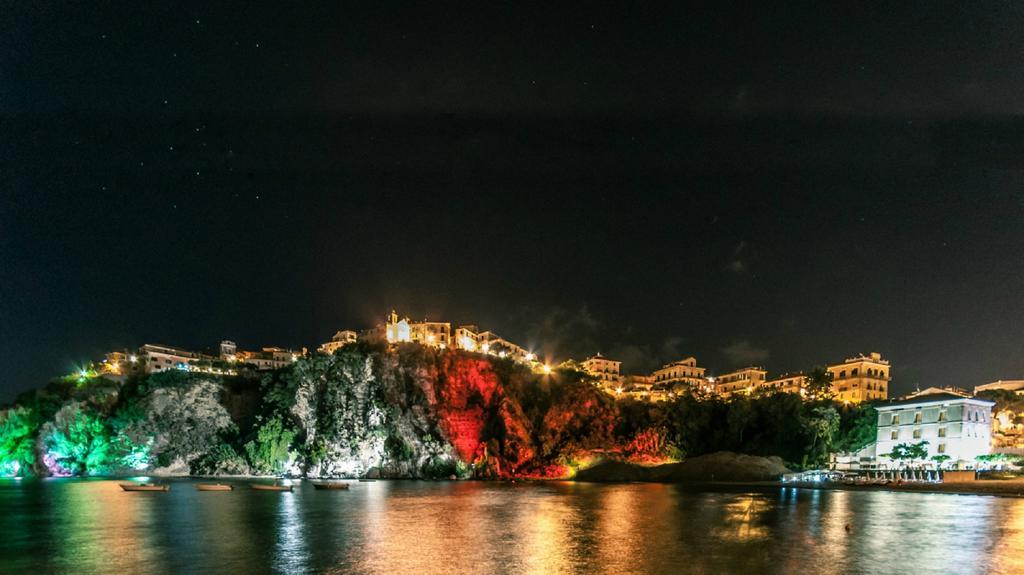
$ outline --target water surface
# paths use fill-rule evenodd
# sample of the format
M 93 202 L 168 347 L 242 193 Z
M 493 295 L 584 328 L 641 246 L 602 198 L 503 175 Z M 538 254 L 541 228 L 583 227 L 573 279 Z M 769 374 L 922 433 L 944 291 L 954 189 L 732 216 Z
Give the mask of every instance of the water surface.
M 125 493 L 111 480 L 0 481 L 0 573 L 419 573 L 799 573 L 828 571 L 835 573 L 1024 573 L 1024 499 L 938 494 L 783 489 L 700 491 L 674 485 L 385 481 L 353 484 L 350 491 L 316 491 L 306 482 L 293 493 L 257 492 L 244 488 L 231 492 L 197 492 L 190 480 L 176 480 L 168 493 Z

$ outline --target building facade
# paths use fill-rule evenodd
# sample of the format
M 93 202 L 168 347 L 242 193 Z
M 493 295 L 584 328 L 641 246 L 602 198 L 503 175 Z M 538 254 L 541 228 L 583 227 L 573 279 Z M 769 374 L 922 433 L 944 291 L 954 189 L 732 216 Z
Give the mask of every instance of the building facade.
M 751 366 L 715 377 L 713 383 L 715 393 L 725 398 L 741 393 L 749 393 L 759 386 L 763 385 L 766 380 L 767 371 L 760 367 Z
M 528 361 L 529 352 L 524 348 L 505 339 L 490 331 L 486 331 L 477 335 L 477 342 L 481 352 L 488 353 L 503 358 L 507 358 L 521 362 Z
M 880 457 L 891 452 L 897 444 L 915 444 L 927 441 L 928 460 L 935 456 L 948 456 L 951 464 L 960 461 L 972 464 L 977 456 L 991 453 L 992 410 L 994 402 L 939 390 L 933 393 L 920 393 L 908 398 L 877 406 L 878 418 L 876 452 Z
M 794 393 L 802 396 L 806 396 L 806 388 L 807 376 L 801 372 L 794 374 L 786 374 L 763 382 L 755 386 L 757 389 L 769 392 L 775 392 Z
M 619 393 L 624 388 L 625 378 L 620 374 L 621 362 L 607 358 L 598 353 L 594 356 L 588 358 L 580 363 L 584 371 L 589 374 L 597 378 L 599 387 L 612 392 L 618 391 Z
M 347 345 L 357 342 L 358 336 L 356 332 L 351 330 L 342 330 L 335 333 L 331 340 L 331 341 L 323 343 L 318 349 L 320 351 L 327 354 L 332 354 L 338 349 Z
M 218 359 L 213 356 L 164 345 L 152 344 L 146 344 L 139 348 L 136 358 L 143 372 L 149 374 L 174 369 L 186 370 L 191 366 L 203 361 L 212 361 Z
M 699 389 L 706 384 L 705 373 L 706 369 L 697 365 L 697 360 L 693 357 L 686 358 L 666 364 L 652 374 L 655 384 L 669 390 L 674 390 L 684 388 Z
M 1024 395 L 1024 380 L 998 380 L 998 381 L 977 386 L 973 389 L 975 394 L 985 391 L 996 391 L 994 390 L 1011 391 L 1018 395 Z
M 890 379 L 890 362 L 883 359 L 879 353 L 873 352 L 866 356 L 862 354 L 837 364 L 830 365 L 826 368 L 832 379 L 832 391 L 837 400 L 853 403 L 887 398 Z
M 305 355 L 306 349 L 299 351 L 275 347 L 263 347 L 260 352 L 248 351 L 239 351 L 236 355 L 238 362 L 253 366 L 258 370 L 270 370 L 283 368 L 297 361 L 300 356 Z

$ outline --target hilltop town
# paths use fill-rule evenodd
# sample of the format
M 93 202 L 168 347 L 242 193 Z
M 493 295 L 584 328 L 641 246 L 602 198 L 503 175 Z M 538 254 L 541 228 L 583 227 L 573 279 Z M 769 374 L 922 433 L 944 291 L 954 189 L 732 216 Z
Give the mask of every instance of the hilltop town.
M 390 448 L 404 463 L 391 471 L 403 476 L 417 476 L 435 464 L 435 436 L 447 438 L 445 465 L 491 462 L 491 474 L 510 476 L 529 462 L 530 474 L 561 476 L 567 461 L 608 452 L 635 462 L 672 460 L 681 452 L 696 454 L 727 450 L 785 456 L 802 467 L 814 462 L 857 473 L 894 473 L 910 462 L 926 470 L 971 468 L 979 463 L 1024 455 L 1024 381 L 1000 381 L 975 387 L 975 394 L 953 387 L 932 387 L 890 400 L 891 364 L 878 353 L 859 354 L 809 371 L 773 376 L 759 365 L 714 375 L 692 355 L 672 361 L 647 374 L 623 373 L 621 360 L 599 354 L 553 365 L 528 348 L 475 325 L 411 320 L 393 311 L 380 323 L 362 331 L 341 330 L 315 350 L 268 347 L 250 352 L 225 339 L 214 354 L 155 344 L 111 352 L 101 361 L 38 392 L 22 396 L 20 406 L 2 413 L 3 417 L 24 419 L 26 453 L 37 453 L 36 434 L 54 445 L 32 457 L 8 454 L 3 464 L 10 474 L 31 466 L 38 474 L 99 473 L 137 465 L 158 468 L 154 454 L 190 445 L 174 469 L 216 473 L 272 469 L 306 473 L 324 461 L 346 474 L 382 465 Z M 59 438 L 76 434 L 72 423 L 82 418 L 99 421 L 107 439 L 129 452 L 91 468 L 65 453 Z M 317 436 L 316 425 L 350 417 L 357 419 L 336 430 L 335 455 L 323 460 L 317 446 L 307 445 L 264 457 L 263 448 Z M 573 422 L 564 432 L 571 444 L 543 457 L 548 417 Z M 415 419 L 414 431 L 401 417 L 371 430 L 364 421 L 386 421 L 363 396 L 373 396 Z M 503 422 L 495 429 L 516 430 L 519 438 L 487 443 L 484 420 Z M 196 445 L 173 438 L 178 423 L 183 433 L 201 420 L 209 424 Z M 323 414 L 308 397 L 321 397 L 335 406 Z M 542 405 L 551 415 L 532 421 L 525 413 Z M 405 388 L 403 369 L 416 373 L 414 389 Z M 392 437 L 389 449 L 376 443 L 386 430 Z M 503 409 L 501 397 L 515 398 L 518 408 Z M 237 437 L 229 431 L 231 420 L 247 431 Z M 334 405 L 350 391 L 356 403 Z M 420 422 L 418 413 L 429 406 L 432 416 Z M 354 458 L 347 450 L 367 442 Z M 47 456 L 67 463 L 49 465 Z M 343 364 L 356 371 L 336 372 Z M 557 396 L 563 404 L 546 404 Z
M 651 401 L 663 401 L 686 392 L 723 398 L 762 391 L 776 391 L 798 394 L 808 399 L 814 396 L 813 374 L 803 372 L 782 374 L 769 378 L 767 370 L 759 366 L 750 366 L 713 376 L 691 356 L 670 362 L 650 373 L 628 374 L 622 372 L 622 362 L 597 353 L 580 361 L 568 360 L 564 363 L 591 375 L 599 388 L 615 397 Z M 431 321 L 413 321 L 392 311 L 384 322 L 363 331 L 341 330 L 316 350 L 329 355 L 342 347 L 361 341 L 392 344 L 413 343 L 440 349 L 450 348 L 502 358 L 529 365 L 538 373 L 548 373 L 555 367 L 541 360 L 535 353 L 495 333 L 471 324 L 458 325 L 453 330 L 451 322 Z M 305 348 L 296 350 L 277 347 L 264 347 L 258 351 L 240 351 L 234 341 L 221 341 L 217 356 L 165 345 L 145 344 L 132 353 L 126 350 L 111 352 L 96 367 L 98 372 L 114 378 L 138 372 L 151 373 L 174 369 L 234 376 L 243 365 L 260 371 L 283 368 L 310 352 Z M 877 352 L 853 356 L 826 366 L 823 375 L 830 379 L 832 396 L 840 402 L 855 403 L 889 398 L 890 363 Z

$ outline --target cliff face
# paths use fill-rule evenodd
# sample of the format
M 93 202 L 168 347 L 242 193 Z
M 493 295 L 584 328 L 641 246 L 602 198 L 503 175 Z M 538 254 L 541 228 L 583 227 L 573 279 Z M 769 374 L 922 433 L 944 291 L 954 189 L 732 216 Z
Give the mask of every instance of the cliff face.
M 13 407 L 0 411 L 0 475 L 106 475 L 125 474 L 282 475 L 320 477 L 399 477 L 562 478 L 598 458 L 653 465 L 723 451 L 754 455 L 777 455 L 804 468 L 823 464 L 831 446 L 850 446 L 874 436 L 877 418 L 871 405 L 847 406 L 828 399 L 806 402 L 796 394 L 772 393 L 721 399 L 683 394 L 663 403 L 616 401 L 595 387 L 590 377 L 570 367 L 541 376 L 513 362 L 484 355 L 405 344 L 390 348 L 358 344 L 342 348 L 332 355 L 313 355 L 275 372 L 249 372 L 230 378 L 173 371 L 130 380 L 120 385 L 98 378 L 63 378 L 36 392 L 23 395 Z
M 569 464 L 584 457 L 590 450 L 612 446 L 616 417 L 614 402 L 572 369 L 542 377 L 508 361 L 462 352 L 436 350 L 411 344 L 392 349 L 351 346 L 332 354 L 302 358 L 289 368 L 248 380 L 177 372 L 157 374 L 115 387 L 101 380 L 56 383 L 19 401 L 19 406 L 0 413 L 0 471 L 23 475 L 192 474 L 268 474 L 319 477 L 459 477 L 564 476 Z

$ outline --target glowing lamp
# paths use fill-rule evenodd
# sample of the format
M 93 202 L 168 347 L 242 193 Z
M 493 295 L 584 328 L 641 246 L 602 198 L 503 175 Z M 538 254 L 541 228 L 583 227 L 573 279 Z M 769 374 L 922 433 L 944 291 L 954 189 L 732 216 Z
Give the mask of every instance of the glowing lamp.
M 530 352 L 525 355 L 525 360 L 528 361 L 534 361 L 536 358 L 535 354 L 531 352 Z
M 481 346 L 484 353 L 488 353 L 490 350 L 490 345 L 489 343 L 485 343 Z
M 129 358 L 130 362 L 135 363 L 137 362 L 138 357 L 134 355 L 130 355 Z
M 542 367 L 542 372 L 546 375 L 550 374 L 552 371 L 550 365 L 546 364 L 545 363 Z

